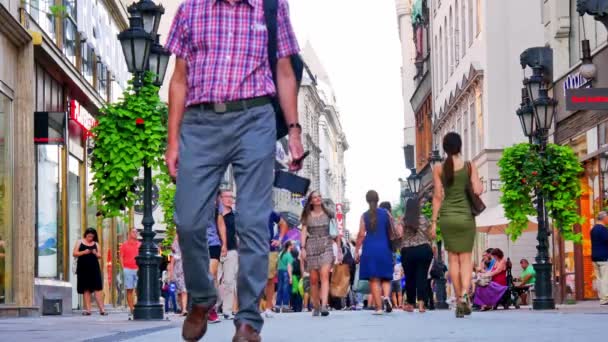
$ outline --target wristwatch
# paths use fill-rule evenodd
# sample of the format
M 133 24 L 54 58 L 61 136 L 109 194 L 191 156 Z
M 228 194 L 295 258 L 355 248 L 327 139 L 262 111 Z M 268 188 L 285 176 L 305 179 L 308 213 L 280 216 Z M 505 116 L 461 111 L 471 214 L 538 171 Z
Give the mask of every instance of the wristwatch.
M 300 132 L 302 132 L 302 127 L 297 121 L 296 123 L 292 123 L 288 125 L 288 130 L 290 131 L 295 128 L 299 129 Z

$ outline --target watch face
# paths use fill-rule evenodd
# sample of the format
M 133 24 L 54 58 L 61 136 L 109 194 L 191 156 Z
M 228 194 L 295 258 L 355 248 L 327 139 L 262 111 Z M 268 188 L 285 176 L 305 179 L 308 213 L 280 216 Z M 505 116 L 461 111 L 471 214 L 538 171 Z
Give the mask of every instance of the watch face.
M 143 178 L 140 178 L 135 181 L 135 192 L 137 197 L 134 204 L 134 212 L 140 215 L 143 215 L 144 211 L 144 182 Z M 159 189 L 156 184 L 152 184 L 152 213 L 158 208 L 159 202 L 158 204 L 159 196 Z

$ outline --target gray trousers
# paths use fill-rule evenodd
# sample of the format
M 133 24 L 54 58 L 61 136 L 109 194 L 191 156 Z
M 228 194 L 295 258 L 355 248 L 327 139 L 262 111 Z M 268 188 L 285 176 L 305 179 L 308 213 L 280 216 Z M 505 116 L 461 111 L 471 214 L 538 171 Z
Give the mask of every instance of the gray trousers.
M 214 210 L 219 186 L 228 165 L 232 164 L 236 181 L 239 214 L 236 218 L 236 226 L 239 239 L 239 260 L 237 282 L 239 311 L 235 318 L 237 322 L 247 323 L 260 332 L 264 323 L 259 311 L 259 302 L 267 281 L 269 242 L 268 220 L 272 209 L 272 191 L 274 172 L 276 137 L 275 114 L 271 104 L 248 109 L 244 111 L 221 114 L 191 106 L 186 111 L 181 125 L 177 183 L 175 201 L 176 213 L 186 286 L 194 304 L 211 304 L 217 302 L 217 293 L 209 271 L 209 255 L 206 229 L 214 217 Z

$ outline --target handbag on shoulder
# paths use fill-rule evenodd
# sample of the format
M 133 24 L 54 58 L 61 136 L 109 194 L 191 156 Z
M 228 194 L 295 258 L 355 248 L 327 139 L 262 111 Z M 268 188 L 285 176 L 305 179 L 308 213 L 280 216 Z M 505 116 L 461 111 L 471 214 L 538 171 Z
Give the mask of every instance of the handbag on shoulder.
M 467 169 L 468 179 L 465 189 L 467 197 L 468 198 L 473 216 L 477 216 L 481 214 L 486 208 L 486 206 L 480 197 L 473 191 L 473 187 L 471 181 L 471 163 L 467 161 L 465 165 Z
M 333 216 L 329 221 L 329 234 L 332 239 L 333 239 L 337 238 L 339 234 L 338 230 L 337 221 Z

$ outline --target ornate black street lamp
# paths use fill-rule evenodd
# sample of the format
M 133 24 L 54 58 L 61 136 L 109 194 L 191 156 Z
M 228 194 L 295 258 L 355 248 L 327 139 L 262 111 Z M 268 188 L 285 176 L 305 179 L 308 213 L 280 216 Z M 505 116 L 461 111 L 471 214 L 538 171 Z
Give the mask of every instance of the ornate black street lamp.
M 553 52 L 551 48 L 545 47 L 529 48 L 522 54 L 520 59 L 523 68 L 532 67 L 533 75 L 523 81 L 527 91 L 522 93 L 522 104 L 517 113 L 522 123 L 522 128 L 525 135 L 533 139 L 534 144 L 538 146 L 539 155 L 541 159 L 546 158 L 545 151 L 548 140 L 548 133 L 552 126 L 553 119 L 555 115 L 557 101 L 548 96 L 548 88 L 551 81 Z M 533 310 L 548 310 L 555 309 L 555 303 L 552 292 L 552 266 L 549 255 L 549 238 L 550 234 L 545 205 L 545 195 L 540 187 L 536 186 L 535 192 L 538 221 L 537 250 L 536 262 L 534 266 L 536 273 L 535 291 L 536 295 L 533 304 Z M 530 112 L 533 112 L 534 120 L 530 123 Z
M 131 16 L 135 16 L 139 15 L 143 21 L 143 27 L 146 32 L 153 37 L 157 35 L 160 22 L 161 18 L 165 11 L 163 5 L 156 5 L 153 1 L 149 0 L 141 0 L 137 3 L 134 3 L 128 7 L 128 11 Z
M 163 6 L 157 6 L 150 0 L 141 0 L 140 2 L 129 7 L 130 19 L 129 17 L 130 27 L 118 35 L 123 51 L 129 72 L 133 74 L 135 91 L 137 92 L 143 84 L 144 72 L 150 71 L 157 75 L 153 84 L 160 87 L 164 79 L 170 55 L 158 42 L 158 37 L 156 33 L 161 17 L 164 12 Z M 150 165 L 144 164 L 143 224 L 142 241 L 136 261 L 138 266 L 137 302 L 133 314 L 134 320 L 163 320 L 163 308 L 160 302 L 160 267 L 161 258 L 157 247 L 153 240 L 156 234 L 153 229 L 154 221 L 152 213 L 152 171 Z
M 413 193 L 417 195 L 420 189 L 421 183 L 421 177 L 417 174 L 416 169 L 417 168 L 413 168 L 412 167 L 410 176 L 408 176 L 407 181 L 410 189 Z
M 160 35 L 157 34 L 155 42 L 152 46 L 150 52 L 148 67 L 148 71 L 149 71 L 156 75 L 155 79 L 153 83 L 154 85 L 159 87 L 162 86 L 171 54 L 159 43 Z

